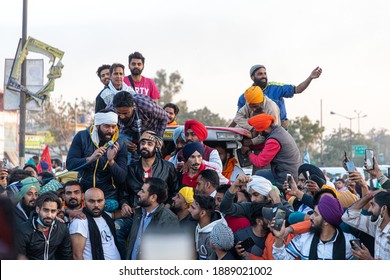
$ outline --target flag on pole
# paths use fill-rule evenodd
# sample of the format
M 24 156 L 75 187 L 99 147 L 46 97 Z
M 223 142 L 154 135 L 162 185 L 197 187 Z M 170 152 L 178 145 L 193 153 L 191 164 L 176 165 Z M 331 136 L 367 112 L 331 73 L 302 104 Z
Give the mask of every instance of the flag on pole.
M 40 162 L 45 161 L 49 166 L 48 171 L 51 172 L 52 170 L 52 166 L 50 154 L 49 150 L 49 146 L 47 144 L 41 155 Z M 39 172 L 39 173 L 43 171 L 42 170 L 41 164 L 38 164 L 37 168 Z
M 304 163 L 306 163 L 311 164 L 310 157 L 308 149 L 308 147 L 306 147 L 306 148 L 303 155 L 303 159 Z

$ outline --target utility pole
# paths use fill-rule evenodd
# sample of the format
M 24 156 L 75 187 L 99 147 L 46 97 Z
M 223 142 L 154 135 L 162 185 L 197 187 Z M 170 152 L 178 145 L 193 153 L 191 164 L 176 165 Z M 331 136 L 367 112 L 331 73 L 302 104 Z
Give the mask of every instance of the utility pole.
M 20 102 L 19 125 L 19 167 L 23 167 L 25 163 L 25 140 L 26 118 L 26 94 L 22 89 L 20 92 Z M 22 35 L 22 48 L 26 44 L 27 38 L 27 18 L 28 4 L 28 0 L 23 0 L 23 12 Z M 27 59 L 22 63 L 21 78 L 21 82 L 22 86 L 26 87 L 26 77 Z
M 323 160 L 323 132 L 321 132 L 321 136 L 320 149 L 320 161 L 322 166 L 324 165 Z M 320 126 L 322 130 L 323 126 L 323 114 L 322 107 L 323 109 L 322 102 L 322 98 L 320 101 Z
M 354 112 L 357 114 L 358 124 L 358 132 L 360 135 L 360 119 L 363 118 L 367 117 L 367 114 L 366 114 L 362 116 L 360 116 L 362 112 L 360 111 L 355 110 Z

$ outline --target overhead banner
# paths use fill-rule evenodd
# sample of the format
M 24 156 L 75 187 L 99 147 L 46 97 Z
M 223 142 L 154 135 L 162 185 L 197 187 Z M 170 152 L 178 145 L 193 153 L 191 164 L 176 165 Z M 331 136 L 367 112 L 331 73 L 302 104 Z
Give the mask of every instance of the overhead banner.
M 54 80 L 61 77 L 63 65 L 61 61 L 65 52 L 59 50 L 44 43 L 31 37 L 29 37 L 22 49 L 20 41 L 18 47 L 15 57 L 10 76 L 7 85 L 7 89 L 27 94 L 26 101 L 33 100 L 36 102 L 39 107 L 41 107 L 44 101 L 49 95 L 50 92 L 54 90 Z M 26 87 L 22 85 L 20 81 L 21 65 L 25 60 L 29 52 L 39 53 L 48 57 L 51 64 L 48 75 L 47 76 L 48 80 L 46 84 L 36 92 L 31 91 Z

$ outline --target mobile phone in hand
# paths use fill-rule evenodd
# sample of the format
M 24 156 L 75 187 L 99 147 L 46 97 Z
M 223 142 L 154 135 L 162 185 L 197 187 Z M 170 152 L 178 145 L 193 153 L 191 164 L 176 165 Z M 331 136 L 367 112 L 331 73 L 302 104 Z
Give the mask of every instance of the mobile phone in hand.
M 288 189 L 291 190 L 292 179 L 292 175 L 287 173 L 286 176 L 286 180 L 288 184 Z
M 365 156 L 366 166 L 367 170 L 373 170 L 374 168 L 374 163 L 373 156 L 374 158 L 374 153 L 372 149 L 366 149 L 365 152 Z
M 284 221 L 286 217 L 286 212 L 283 210 L 279 208 L 276 213 L 275 216 L 275 221 L 274 226 L 273 228 L 279 231 L 280 231 Z
M 252 237 L 250 237 L 241 242 L 241 244 L 240 244 L 242 248 L 245 248 L 243 249 L 247 250 L 253 246 L 255 245 L 255 243 Z
M 359 246 L 360 250 L 362 248 L 360 239 L 352 239 L 351 241 L 350 239 L 350 244 L 352 249 L 355 250 L 357 250 Z M 353 243 L 353 242 L 356 244 L 355 246 Z
M 346 165 L 346 170 L 349 171 L 355 171 L 355 167 L 353 162 L 351 161 L 349 161 L 345 163 Z

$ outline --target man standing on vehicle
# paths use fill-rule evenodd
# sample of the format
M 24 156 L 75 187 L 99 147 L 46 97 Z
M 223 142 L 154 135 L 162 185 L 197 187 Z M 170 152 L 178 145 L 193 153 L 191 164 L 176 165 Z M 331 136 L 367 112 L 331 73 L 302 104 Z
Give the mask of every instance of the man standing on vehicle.
M 313 79 L 319 78 L 323 70 L 319 67 L 316 67 L 311 73 L 309 77 L 297 86 L 287 84 L 283 84 L 274 82 L 268 82 L 267 72 L 265 66 L 257 64 L 250 68 L 250 76 L 254 83 L 252 84 L 258 86 L 263 90 L 264 94 L 274 101 L 280 108 L 280 115 L 281 123 L 282 127 L 287 128 L 288 124 L 287 113 L 284 101 L 284 98 L 292 98 L 296 94 L 303 92 L 309 85 Z M 238 100 L 238 109 L 242 108 L 246 103 L 243 93 Z
M 152 79 L 144 77 L 141 74 L 144 68 L 145 59 L 142 54 L 138 52 L 133 52 L 135 53 L 130 54 L 128 59 L 129 63 L 129 68 L 131 72 L 131 75 L 125 77 L 123 82 L 133 89 L 138 94 L 142 94 L 148 96 L 152 99 L 157 103 L 158 99 L 160 98 L 160 94 L 158 89 L 155 83 Z
M 274 117 L 266 114 L 260 114 L 253 117 L 247 122 L 251 125 L 266 138 L 264 148 L 259 155 L 250 154 L 249 158 L 252 163 L 259 168 L 265 168 L 269 163 L 272 169 L 262 169 L 257 171 L 256 175 L 261 176 L 267 179 L 281 190 L 287 174 L 291 174 L 296 182 L 298 179 L 298 169 L 301 163 L 301 158 L 299 150 L 292 136 L 282 127 L 274 124 Z M 248 154 L 250 153 L 249 149 Z
M 127 159 L 126 147 L 119 137 L 119 131 L 117 126 L 118 118 L 117 114 L 108 110 L 103 110 L 94 115 L 94 122 L 91 127 L 77 133 L 73 139 L 67 157 L 66 165 L 69 170 L 78 170 L 78 178 L 83 188 L 83 192 L 90 188 L 95 187 L 100 188 L 104 193 L 106 201 L 106 211 L 111 212 L 115 211 L 119 207 L 118 194 L 118 187 L 124 184 L 127 173 L 126 165 Z M 109 148 L 110 143 L 112 144 Z
M 96 73 L 100 80 L 104 86 L 105 87 L 107 87 L 110 81 L 110 65 L 107 64 L 103 64 L 103 65 L 99 67 Z
M 95 113 L 112 105 L 113 98 L 118 92 L 123 91 L 127 91 L 133 94 L 135 94 L 134 90 L 126 85 L 123 81 L 124 75 L 124 66 L 118 63 L 114 63 L 110 68 L 110 80 L 107 86 L 100 92 L 96 98 L 95 103 Z
M 147 96 L 140 94 L 132 95 L 130 92 L 122 91 L 115 95 L 113 102 L 113 107 L 119 118 L 119 122 L 121 137 L 125 139 L 125 143 L 129 153 L 129 158 L 128 165 L 133 161 L 138 161 L 139 159 L 138 146 L 141 135 L 146 131 L 153 131 L 157 136 L 162 138 L 167 125 L 168 119 L 166 111 Z

